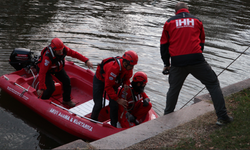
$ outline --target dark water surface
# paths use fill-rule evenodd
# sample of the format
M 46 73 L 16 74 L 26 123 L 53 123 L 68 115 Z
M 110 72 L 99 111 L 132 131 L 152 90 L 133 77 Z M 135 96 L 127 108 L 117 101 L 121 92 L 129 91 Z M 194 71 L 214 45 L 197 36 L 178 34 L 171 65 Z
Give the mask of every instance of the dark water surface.
M 66 45 L 86 56 L 95 64 L 99 63 L 103 58 L 114 56 L 121 56 L 126 50 L 133 50 L 137 52 L 139 56 L 139 63 L 135 67 L 134 71 L 143 71 L 148 75 L 149 81 L 146 88 L 147 93 L 151 99 L 155 110 L 161 117 L 165 104 L 165 96 L 169 86 L 167 81 L 168 77 L 161 74 L 163 64 L 160 58 L 159 43 L 163 25 L 168 18 L 174 15 L 174 7 L 177 1 L 175 0 L 112 0 L 6 0 L 0 0 L 0 75 L 15 71 L 8 63 L 10 53 L 15 48 L 19 47 L 28 48 L 35 52 L 41 51 L 54 37 L 58 37 L 62 39 Z M 249 78 L 250 50 L 245 53 L 227 69 L 224 69 L 249 46 L 250 32 L 250 0 L 209 0 L 203 1 L 199 0 L 186 0 L 190 8 L 190 13 L 197 16 L 203 21 L 206 37 L 204 55 L 209 63 L 218 75 L 225 70 L 219 77 L 220 82 L 222 87 L 241 81 L 245 79 Z M 51 149 L 76 139 L 77 138 L 68 134 L 54 126 L 33 112 L 6 93 L 1 90 L 0 99 L 0 149 Z M 192 76 L 188 76 L 182 89 L 176 109 L 179 109 L 197 93 L 204 87 L 201 83 Z M 66 58 L 79 63 L 84 67 L 84 63 L 72 58 Z M 208 92 L 205 89 L 201 94 Z

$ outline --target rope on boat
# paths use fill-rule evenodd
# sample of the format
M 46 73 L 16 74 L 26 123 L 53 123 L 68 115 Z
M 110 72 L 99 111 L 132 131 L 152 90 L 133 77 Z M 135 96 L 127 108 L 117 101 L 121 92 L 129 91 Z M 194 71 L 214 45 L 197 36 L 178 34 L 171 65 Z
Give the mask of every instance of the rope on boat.
M 9 78 L 4 75 L 2 76 L 7 80 L 9 80 Z
M 241 55 L 238 55 L 238 57 L 233 60 L 230 64 L 217 75 L 217 77 L 220 75 L 230 66 L 240 57 L 241 57 L 242 53 L 243 55 L 250 47 L 249 45 L 244 51 L 239 54 Z M 186 103 L 179 109 L 182 109 L 184 107 L 192 100 L 205 89 L 205 87 L 203 88 L 195 95 Z

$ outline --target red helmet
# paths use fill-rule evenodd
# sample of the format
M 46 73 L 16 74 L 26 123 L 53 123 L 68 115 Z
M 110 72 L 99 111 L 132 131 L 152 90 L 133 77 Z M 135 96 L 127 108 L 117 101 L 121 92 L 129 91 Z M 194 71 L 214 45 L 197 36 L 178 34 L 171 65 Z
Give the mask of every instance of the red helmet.
M 53 50 L 60 50 L 64 48 L 64 45 L 62 41 L 60 41 L 62 40 L 58 38 L 54 38 L 51 42 L 51 45 L 50 45 Z
M 129 60 L 129 64 L 132 65 L 136 65 L 138 61 L 138 57 L 137 53 L 131 50 L 126 52 L 125 52 L 123 56 L 123 59 L 127 60 L 128 62 Z
M 142 82 L 144 84 L 148 83 L 147 82 L 147 77 L 146 73 L 142 72 L 143 71 L 139 71 L 135 73 L 133 77 L 133 82 Z

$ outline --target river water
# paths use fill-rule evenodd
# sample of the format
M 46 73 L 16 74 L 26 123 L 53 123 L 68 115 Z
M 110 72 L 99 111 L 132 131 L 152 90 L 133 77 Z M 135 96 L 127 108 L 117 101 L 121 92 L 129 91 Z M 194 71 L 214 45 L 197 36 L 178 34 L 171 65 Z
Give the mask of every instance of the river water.
M 163 25 L 168 18 L 174 15 L 174 7 L 177 2 L 176 0 L 63 0 L 0 0 L 0 75 L 15 71 L 8 63 L 10 53 L 15 48 L 19 47 L 28 48 L 37 53 L 41 51 L 55 37 L 61 38 L 67 46 L 79 52 L 87 57 L 95 64 L 99 63 L 102 59 L 112 56 L 121 56 L 126 50 L 133 50 L 137 52 L 139 56 L 139 64 L 135 66 L 134 71 L 144 71 L 148 76 L 148 83 L 146 87 L 146 91 L 152 102 L 154 110 L 161 116 L 165 105 L 165 98 L 169 85 L 167 80 L 168 76 L 161 75 L 163 64 L 160 57 L 159 44 Z M 249 78 L 250 52 L 250 48 L 238 59 L 231 65 L 227 67 L 233 61 L 249 46 L 250 32 L 250 0 L 208 0 L 204 1 L 200 0 L 185 0 L 190 9 L 190 13 L 200 18 L 204 24 L 206 39 L 204 54 L 205 58 L 219 76 L 221 88 L 243 80 Z M 33 112 L 6 93 L 1 90 L 0 97 L 0 149 L 50 149 L 72 141 L 77 139 L 77 138 L 57 128 Z M 176 110 L 180 109 L 187 102 L 204 87 L 200 82 L 190 75 L 186 80 L 180 94 Z M 71 58 L 66 59 L 79 63 L 84 67 L 84 63 Z M 207 90 L 203 90 L 201 94 L 207 93 Z M 191 101 L 187 106 L 193 104 Z

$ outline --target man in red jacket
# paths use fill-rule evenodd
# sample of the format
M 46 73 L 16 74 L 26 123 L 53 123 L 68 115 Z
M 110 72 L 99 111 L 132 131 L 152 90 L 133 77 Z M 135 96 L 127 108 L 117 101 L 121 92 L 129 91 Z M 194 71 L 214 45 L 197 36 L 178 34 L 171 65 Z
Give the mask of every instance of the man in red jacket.
M 152 103 L 151 103 L 149 98 L 145 92 L 144 91 L 147 81 L 147 75 L 143 72 L 139 71 L 134 74 L 133 79 L 131 85 L 133 86 L 128 89 L 121 88 L 118 93 L 119 93 L 119 96 L 128 101 L 127 103 L 128 107 L 126 108 L 125 108 L 120 105 L 119 106 L 118 118 L 119 122 L 120 123 L 122 128 L 128 128 L 139 124 L 143 122 L 143 118 L 148 112 L 152 107 Z
M 211 95 L 218 119 L 216 123 L 218 125 L 223 125 L 232 121 L 233 121 L 233 118 L 227 115 L 227 112 L 224 99 L 217 76 L 210 66 L 205 60 L 202 53 L 204 48 L 205 38 L 204 28 L 202 22 L 198 18 L 194 16 L 189 13 L 187 4 L 183 2 L 179 2 L 175 7 L 176 15 L 167 20 L 164 25 L 162 35 L 160 41 L 160 47 L 161 57 L 164 63 L 163 74 L 169 74 L 169 81 L 170 87 L 167 94 L 166 101 L 166 107 L 164 113 L 165 115 L 174 111 L 177 101 L 179 93 L 184 82 L 189 73 L 190 73 L 196 78 L 201 81 L 201 83 L 205 85 Z M 170 56 L 171 58 L 171 68 L 170 65 Z
M 62 82 L 63 92 L 63 104 L 73 107 L 75 106 L 75 103 L 71 101 L 70 94 L 71 96 L 71 87 L 70 80 L 68 76 L 63 67 L 64 67 L 65 60 L 65 56 L 70 56 L 74 58 L 76 58 L 84 62 L 89 68 L 93 68 L 93 64 L 89 61 L 89 59 L 77 52 L 71 49 L 64 45 L 60 38 L 54 38 L 51 42 L 51 44 L 43 49 L 41 53 L 41 56 L 38 62 L 39 78 L 38 77 L 39 83 L 39 84 L 37 92 L 38 96 L 41 96 L 41 99 L 49 99 L 55 90 L 55 87 L 54 82 L 51 75 L 54 74 L 57 79 Z
M 125 99 L 121 98 L 118 97 L 117 92 L 119 86 L 122 85 L 127 89 L 130 84 L 130 78 L 132 77 L 134 64 L 135 65 L 136 65 L 138 61 L 138 56 L 135 52 L 130 50 L 130 51 L 125 52 L 123 56 L 122 57 L 118 57 L 112 58 L 114 57 L 104 59 L 101 64 L 98 65 L 97 70 L 94 76 L 93 83 L 93 99 L 95 104 L 94 105 L 91 116 L 91 119 L 96 120 L 98 120 L 98 117 L 100 112 L 102 108 L 102 102 L 104 90 L 106 92 L 109 97 L 110 114 L 111 124 L 112 126 L 116 127 L 118 119 L 118 104 L 121 105 L 126 108 L 127 106 L 127 102 Z

